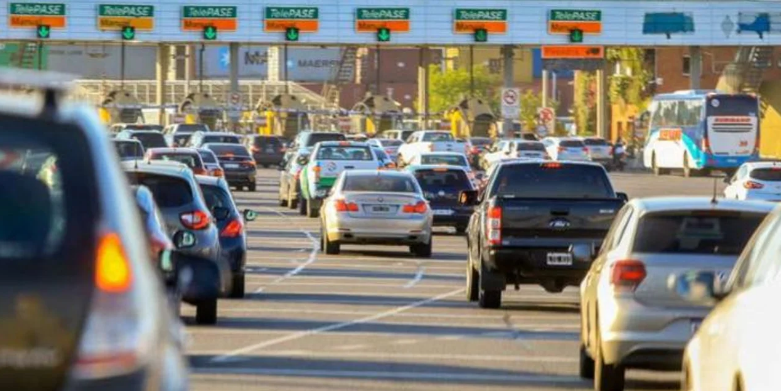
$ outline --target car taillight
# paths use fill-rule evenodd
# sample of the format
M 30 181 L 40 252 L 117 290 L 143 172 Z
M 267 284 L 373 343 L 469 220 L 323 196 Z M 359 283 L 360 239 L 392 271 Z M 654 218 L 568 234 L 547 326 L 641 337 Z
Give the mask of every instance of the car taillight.
M 253 161 L 242 161 L 240 164 L 243 166 L 252 168 L 256 167 L 256 163 Z
M 385 151 L 387 154 L 391 154 L 393 153 L 393 149 L 391 148 L 386 148 Z
M 210 216 L 206 213 L 197 209 L 196 211 L 183 213 L 180 216 L 180 221 L 185 227 L 189 229 L 198 230 L 203 229 L 207 227 L 211 221 Z
M 588 147 L 583 147 L 583 152 L 588 154 L 590 151 Z
M 224 176 L 224 172 L 223 169 L 219 168 L 216 168 L 211 171 L 211 175 L 215 177 L 222 177 Z
M 318 161 L 317 165 L 312 168 L 312 170 L 314 174 L 314 180 L 315 182 L 319 182 L 320 180 L 321 168 Z
M 480 153 L 480 149 L 476 146 L 473 146 L 471 149 L 471 153 L 474 154 L 478 154 Z
M 232 219 L 225 227 L 220 234 L 221 237 L 227 237 L 232 238 L 240 236 L 243 233 L 244 227 L 241 221 L 237 219 Z
M 558 152 L 565 152 L 566 150 L 566 148 L 565 147 L 561 147 L 561 146 L 557 148 Z
M 77 379 L 88 380 L 107 378 L 131 373 L 147 363 L 149 354 L 154 348 L 154 337 L 158 326 L 153 322 L 142 321 L 142 314 L 147 311 L 157 311 L 148 307 L 155 304 L 144 303 L 142 309 L 143 294 L 136 289 L 133 266 L 128 259 L 121 238 L 116 233 L 108 233 L 100 236 L 96 253 L 95 266 L 95 289 L 92 295 L 90 306 L 79 344 L 76 358 L 71 370 L 71 376 Z
M 197 167 L 192 170 L 195 175 L 207 175 L 208 173 L 206 169 Z
M 357 204 L 353 202 L 347 202 L 343 199 L 339 199 L 334 201 L 334 206 L 336 211 L 339 212 L 358 212 L 359 208 Z
M 743 186 L 744 186 L 745 189 L 761 189 L 765 186 L 763 184 L 756 182 L 748 180 L 749 181 L 745 181 Z
M 611 285 L 620 290 L 624 290 L 635 291 L 635 290 L 647 276 L 645 265 L 641 261 L 635 260 L 618 260 L 613 266 L 611 276 Z
M 424 201 L 420 201 L 413 205 L 411 204 L 404 205 L 402 210 L 404 214 L 405 213 L 422 214 L 426 213 L 428 209 L 428 204 Z
M 497 245 L 501 243 L 501 229 L 502 211 L 501 207 L 490 207 L 487 212 L 486 227 L 486 239 L 490 245 Z

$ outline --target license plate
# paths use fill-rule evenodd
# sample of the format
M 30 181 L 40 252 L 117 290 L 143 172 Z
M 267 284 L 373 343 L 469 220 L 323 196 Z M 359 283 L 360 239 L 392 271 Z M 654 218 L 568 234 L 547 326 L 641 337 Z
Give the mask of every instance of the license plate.
M 231 168 L 235 169 L 239 168 L 239 164 L 224 164 L 225 168 Z
M 267 148 L 265 149 L 266 153 L 274 153 L 275 151 L 273 147 L 269 148 Z
M 691 323 L 691 334 L 693 335 L 697 332 L 701 325 L 702 321 L 703 320 L 692 320 Z
M 572 255 L 569 253 L 547 253 L 547 265 L 558 266 L 569 266 L 573 264 Z
M 373 206 L 372 205 L 371 210 L 373 213 L 386 213 L 390 212 L 390 207 L 386 206 Z
M 436 215 L 451 215 L 455 212 L 453 210 L 447 209 L 440 209 L 436 210 L 433 210 L 433 214 Z

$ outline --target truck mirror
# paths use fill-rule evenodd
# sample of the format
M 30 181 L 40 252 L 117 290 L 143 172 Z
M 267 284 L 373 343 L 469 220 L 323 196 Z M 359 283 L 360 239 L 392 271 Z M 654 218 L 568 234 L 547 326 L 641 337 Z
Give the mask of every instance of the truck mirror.
M 623 192 L 617 192 L 616 194 L 618 199 L 620 199 L 625 203 L 629 201 L 629 198 L 627 194 Z

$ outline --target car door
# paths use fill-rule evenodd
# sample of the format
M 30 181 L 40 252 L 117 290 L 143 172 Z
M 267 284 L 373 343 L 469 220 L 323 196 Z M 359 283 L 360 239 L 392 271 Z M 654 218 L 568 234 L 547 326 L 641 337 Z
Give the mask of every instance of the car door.
M 739 198 L 741 194 L 741 188 L 744 180 L 749 169 L 745 166 L 742 166 L 734 176 L 730 180 L 729 184 L 725 190 L 725 198 Z

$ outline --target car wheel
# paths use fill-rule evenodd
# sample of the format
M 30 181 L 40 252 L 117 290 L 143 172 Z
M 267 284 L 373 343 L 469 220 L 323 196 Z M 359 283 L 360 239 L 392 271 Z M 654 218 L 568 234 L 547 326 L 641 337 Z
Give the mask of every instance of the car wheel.
M 687 178 L 694 176 L 694 170 L 692 170 L 689 166 L 689 162 L 688 155 L 684 154 L 683 161 L 683 176 Z
M 249 191 L 254 192 L 256 191 L 256 184 L 257 183 L 253 182 L 249 184 L 248 189 Z
M 416 257 L 423 258 L 430 258 L 432 254 L 432 248 L 433 238 L 429 238 L 428 243 L 422 244 L 417 244 L 410 246 L 410 250 Z
M 478 300 L 479 290 L 479 273 L 473 266 L 471 259 L 471 250 L 468 250 L 468 259 L 466 267 L 466 298 L 469 302 L 473 302 Z
M 481 288 L 482 284 L 478 281 L 479 292 L 478 297 L 478 304 L 480 308 L 491 309 L 497 309 L 501 307 L 502 290 L 485 290 Z M 483 279 L 485 273 L 491 273 L 482 268 L 481 269 L 478 275 L 479 280 Z
M 289 200 L 286 195 L 284 199 L 280 193 L 279 198 L 279 205 L 280 207 L 284 207 L 288 206 L 289 202 Z
M 581 343 L 580 347 L 579 366 L 579 376 L 584 379 L 594 379 L 595 364 L 594 359 L 589 356 L 586 350 L 586 346 Z
M 245 295 L 245 274 L 233 274 L 232 280 L 232 284 L 231 291 L 229 295 L 230 298 L 243 298 Z
M 597 327 L 596 333 L 597 337 L 595 349 L 596 353 L 596 356 L 594 360 L 594 387 L 595 391 L 623 391 L 625 383 L 625 369 L 619 365 L 610 365 L 605 363 L 602 353 L 601 337 L 601 333 Z
M 293 197 L 292 192 L 289 192 L 287 196 L 288 198 L 288 205 L 289 209 L 291 209 L 295 210 L 298 206 L 298 198 Z
M 338 242 L 334 242 L 330 241 L 327 235 L 325 227 L 325 222 L 322 222 L 323 226 L 321 234 L 321 241 L 322 249 L 326 254 L 331 255 L 338 255 L 340 252 L 340 245 Z
M 299 212 L 300 215 L 305 216 L 307 213 L 307 201 L 302 195 L 301 197 L 300 195 L 298 204 Z
M 217 315 L 217 298 L 208 300 L 202 301 L 197 304 L 196 311 L 196 324 L 202 324 L 211 325 L 216 323 Z
M 456 234 L 461 235 L 462 235 L 466 232 L 467 228 L 466 226 L 455 226 Z
M 315 218 L 319 217 L 319 211 L 316 207 L 313 202 L 309 201 L 308 203 L 307 201 L 307 209 L 306 216 L 310 218 Z

